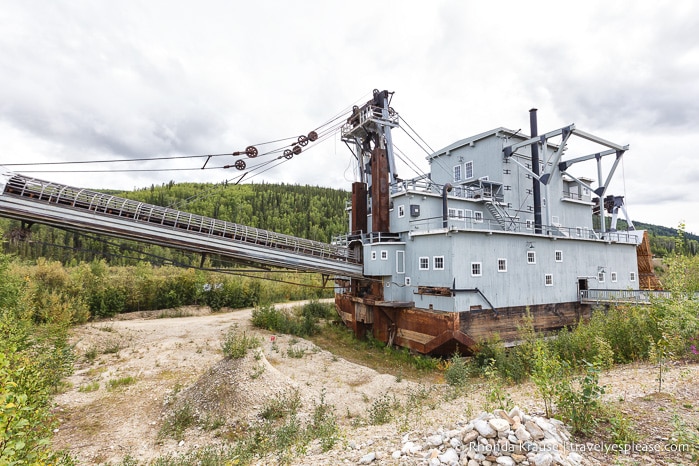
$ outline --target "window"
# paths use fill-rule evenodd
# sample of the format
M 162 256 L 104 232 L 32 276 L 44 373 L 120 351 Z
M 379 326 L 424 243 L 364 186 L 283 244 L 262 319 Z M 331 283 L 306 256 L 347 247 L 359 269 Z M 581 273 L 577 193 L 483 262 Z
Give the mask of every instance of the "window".
M 398 217 L 400 218 L 405 216 L 405 209 L 404 205 L 399 205 L 398 208 Z
M 396 251 L 396 273 L 399 274 L 404 274 L 405 272 L 405 252 L 403 251 Z
M 388 258 L 388 251 L 386 250 L 381 250 L 381 260 L 387 260 Z
M 527 251 L 527 263 L 530 264 L 536 264 L 536 252 L 534 251 Z
M 483 223 L 483 212 L 481 211 L 474 211 L 474 222 L 477 223 Z
M 473 161 L 469 161 L 464 164 L 464 179 L 468 179 L 473 178 Z
M 556 250 L 555 253 L 555 262 L 563 262 L 562 251 L 560 250 Z
M 498 272 L 507 272 L 507 259 L 501 258 L 499 258 L 498 261 Z
M 545 286 L 553 286 L 553 275 L 551 274 L 545 274 Z
M 598 282 L 600 283 L 604 283 L 605 281 L 605 272 L 603 271 L 599 271 L 598 274 Z
M 617 272 L 611 272 L 611 282 L 616 283 L 617 281 Z
M 371 260 L 376 260 L 377 256 L 376 251 L 371 251 Z
M 582 229 L 580 227 L 576 227 L 576 236 L 578 237 L 582 237 Z
M 529 219 L 528 219 L 526 220 L 525 221 L 526 229 L 530 230 L 533 229 L 533 221 Z
M 419 270 L 429 270 L 429 257 L 420 257 L 419 260 Z
M 433 269 L 436 270 L 444 270 L 444 256 L 435 256 L 433 259 Z
M 453 178 L 455 182 L 458 182 L 462 180 L 462 178 L 461 165 L 457 165 L 453 167 Z
M 472 262 L 471 265 L 471 275 L 475 277 L 476 276 L 481 276 L 482 274 L 481 263 L 479 262 Z
M 464 211 L 463 209 L 449 208 L 448 211 L 448 217 L 450 218 L 462 220 L 464 216 Z
M 636 281 L 636 273 L 634 272 L 630 272 L 629 278 L 632 282 Z

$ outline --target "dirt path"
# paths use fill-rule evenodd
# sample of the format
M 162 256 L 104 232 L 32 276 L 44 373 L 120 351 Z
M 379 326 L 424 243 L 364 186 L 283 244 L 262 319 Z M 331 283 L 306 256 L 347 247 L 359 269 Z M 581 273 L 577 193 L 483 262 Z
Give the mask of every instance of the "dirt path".
M 390 455 L 406 432 L 413 437 L 475 417 L 487 403 L 485 396 L 490 388 L 478 383 L 458 394 L 451 393 L 444 384 L 418 384 L 395 375 L 383 374 L 337 357 L 305 340 L 257 330 L 250 327 L 251 309 L 213 314 L 204 309 L 189 308 L 169 312 L 170 318 L 156 318 L 154 314 L 122 316 L 120 320 L 93 323 L 75 328 L 72 336 L 78 358 L 75 372 L 68 380 L 71 388 L 55 398 L 60 425 L 53 440 L 56 449 L 68 449 L 83 464 L 119 463 L 126 455 L 143 462 L 169 453 L 184 452 L 198 446 L 218 444 L 227 441 L 214 429 L 189 429 L 180 441 L 158 435 L 168 411 L 177 401 L 190 396 L 197 409 L 205 409 L 209 393 L 235 386 L 225 406 L 212 406 L 210 413 L 223 412 L 240 420 L 253 420 L 270 397 L 290 389 L 298 389 L 307 416 L 322 395 L 335 409 L 345 439 L 329 454 L 321 454 L 311 449 L 306 457 L 299 458 L 296 464 L 334 464 L 342 458 L 354 463 L 370 448 L 385 454 L 376 464 L 393 464 Z M 645 364 L 614 369 L 604 374 L 601 382 L 607 386 L 607 398 L 633 418 L 646 421 L 638 429 L 647 441 L 666 442 L 673 432 L 668 422 L 673 413 L 679 413 L 690 423 L 698 423 L 699 368 L 695 365 L 672 368 L 665 379 L 664 397 L 654 397 L 656 369 Z M 261 357 L 247 359 L 247 366 L 238 368 L 237 375 L 226 374 L 220 365 L 222 358 L 221 343 L 226 333 L 233 325 L 263 340 Z M 400 401 L 421 391 L 431 393 L 429 399 L 412 412 L 398 413 L 394 422 L 377 426 L 361 426 L 355 420 L 366 417 L 374 402 L 387 394 Z M 531 384 L 507 388 L 513 402 L 532 414 L 544 411 Z M 669 464 L 661 456 L 639 460 L 644 464 Z

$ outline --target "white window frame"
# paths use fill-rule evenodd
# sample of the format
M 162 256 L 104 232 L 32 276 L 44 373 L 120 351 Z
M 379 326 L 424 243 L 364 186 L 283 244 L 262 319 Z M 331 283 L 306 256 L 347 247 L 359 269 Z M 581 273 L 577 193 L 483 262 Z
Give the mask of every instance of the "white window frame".
M 398 217 L 401 218 L 405 216 L 405 206 L 403 205 L 399 205 L 398 208 Z
M 553 274 L 545 274 L 545 286 L 550 287 L 554 286 L 553 285 Z
M 499 273 L 503 273 L 507 272 L 507 259 L 505 258 L 498 258 L 497 261 L 498 267 L 498 271 Z M 500 266 L 502 265 L 503 267 Z
M 388 251 L 386 250 L 381 250 L 380 253 L 381 260 L 388 260 Z
M 555 250 L 555 262 L 563 263 L 563 251 L 561 250 Z
M 459 182 L 463 180 L 462 175 L 462 167 L 460 164 L 453 166 L 453 181 L 455 182 Z
M 473 213 L 474 219 L 474 223 L 483 223 L 484 220 L 483 213 L 482 211 L 474 211 Z
M 527 251 L 527 263 L 532 265 L 536 264 L 536 251 Z
M 471 262 L 471 276 L 474 277 L 478 277 L 482 276 L 482 263 L 480 262 Z
M 396 273 L 399 274 L 405 274 L 405 251 L 396 251 Z
M 533 220 L 529 219 L 526 219 L 525 222 L 525 228 L 528 230 L 532 230 L 533 228 Z
M 445 267 L 444 256 L 434 256 L 433 259 L 433 270 L 444 270 Z M 441 263 L 438 267 L 438 262 L 442 262 Z
M 474 163 L 473 161 L 469 161 L 464 163 L 463 175 L 463 179 L 466 180 L 470 179 L 474 177 Z M 470 171 L 470 176 L 469 174 Z
M 631 282 L 635 282 L 636 280 L 636 272 L 631 271 L 629 275 L 629 279 Z
M 617 281 L 617 272 L 613 271 L 610 274 L 610 279 L 612 283 L 616 283 Z
M 405 286 L 410 286 L 411 284 L 411 277 L 405 277 Z
M 371 253 L 371 260 L 376 260 L 377 258 L 377 252 L 374 250 L 372 250 Z
M 606 276 L 605 271 L 599 271 L 598 274 L 598 282 L 600 283 L 604 283 L 605 281 Z
M 429 270 L 430 258 L 427 256 L 423 256 L 419 257 L 419 270 Z

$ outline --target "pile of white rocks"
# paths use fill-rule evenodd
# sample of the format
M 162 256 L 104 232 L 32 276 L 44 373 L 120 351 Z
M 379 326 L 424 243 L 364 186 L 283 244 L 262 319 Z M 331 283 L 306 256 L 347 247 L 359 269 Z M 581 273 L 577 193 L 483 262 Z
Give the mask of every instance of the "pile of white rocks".
M 513 466 L 517 465 L 538 466 L 587 466 L 593 464 L 574 451 L 569 451 L 570 443 L 570 436 L 563 423 L 558 420 L 524 414 L 519 408 L 515 407 L 511 411 L 497 410 L 492 413 L 484 413 L 467 423 L 457 424 L 456 428 L 449 430 L 441 429 L 419 441 L 411 441 L 409 433 L 402 438 L 402 446 L 391 454 L 392 458 L 402 463 L 417 462 L 431 466 L 449 465 L 454 466 Z

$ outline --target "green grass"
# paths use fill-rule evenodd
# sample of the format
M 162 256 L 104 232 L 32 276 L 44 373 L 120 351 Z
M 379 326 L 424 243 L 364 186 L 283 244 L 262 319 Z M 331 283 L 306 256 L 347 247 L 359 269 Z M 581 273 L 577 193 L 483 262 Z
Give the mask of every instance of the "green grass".
M 123 387 L 131 385 L 136 383 L 136 379 L 130 375 L 125 377 L 118 378 L 116 379 L 112 379 L 107 382 L 107 386 L 108 390 L 114 390 Z

